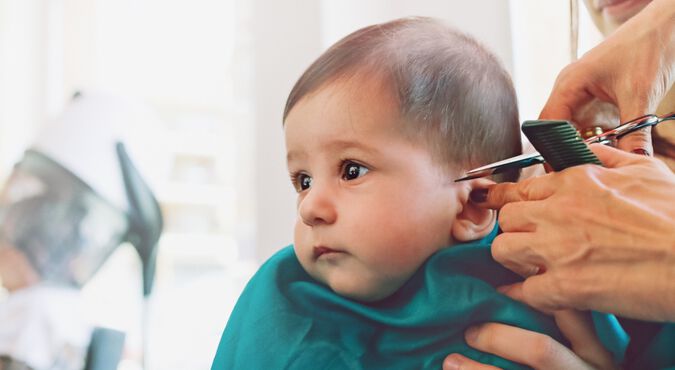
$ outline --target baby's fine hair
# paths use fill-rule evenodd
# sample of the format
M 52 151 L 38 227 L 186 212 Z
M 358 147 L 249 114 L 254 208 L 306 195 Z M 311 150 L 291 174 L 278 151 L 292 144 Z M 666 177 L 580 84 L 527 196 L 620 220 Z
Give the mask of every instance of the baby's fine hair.
M 284 121 L 291 110 L 303 97 L 338 79 L 365 76 L 377 76 L 395 94 L 405 132 L 426 140 L 435 156 L 448 166 L 468 169 L 522 153 L 516 95 L 510 78 L 496 57 L 471 37 L 451 28 L 439 21 L 431 18 L 411 17 L 365 27 L 347 36 L 328 49 L 307 69 L 296 83 L 288 97 L 283 116 Z M 497 181 L 516 181 L 519 173 L 513 172 L 495 176 Z

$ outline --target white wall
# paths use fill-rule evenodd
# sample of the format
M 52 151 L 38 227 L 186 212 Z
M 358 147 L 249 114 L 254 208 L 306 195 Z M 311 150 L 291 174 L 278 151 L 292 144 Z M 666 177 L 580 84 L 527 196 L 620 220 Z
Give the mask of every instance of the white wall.
M 357 0 L 345 0 L 341 1 L 321 0 L 321 23 L 322 45 L 324 49 L 328 47 L 341 38 L 362 27 L 376 23 L 385 22 L 396 18 L 408 16 L 428 16 L 442 19 L 451 25 L 475 37 L 482 42 L 500 58 L 508 71 L 512 71 L 511 33 L 508 2 L 501 0 L 476 0 L 472 1 L 458 0 L 439 1 L 435 0 L 412 1 L 400 0 L 371 0 L 366 2 Z
M 566 0 L 545 1 L 537 0 L 510 0 L 511 32 L 512 36 L 511 45 L 513 56 L 513 77 L 519 101 L 521 121 L 537 119 L 540 111 L 543 107 L 549 95 L 559 71 L 571 61 L 570 54 L 570 2 Z M 579 56 L 597 43 L 601 37 L 593 25 L 581 0 L 579 0 Z
M 255 0 L 253 32 L 254 70 L 255 159 L 253 173 L 255 177 L 254 182 L 256 238 L 252 245 L 256 248 L 255 258 L 261 262 L 282 247 L 292 242 L 292 233 L 295 216 L 295 192 L 290 184 L 286 168 L 285 153 L 282 125 L 282 116 L 286 98 L 296 80 L 313 59 L 317 57 L 321 50 L 320 29 L 320 15 L 318 2 L 306 0 L 273 1 Z
M 0 0 L 0 179 L 4 179 L 12 165 L 20 156 L 24 148 L 32 138 L 36 127 L 36 122 L 41 122 L 45 116 L 45 36 L 46 30 L 45 13 L 46 3 L 39 0 Z

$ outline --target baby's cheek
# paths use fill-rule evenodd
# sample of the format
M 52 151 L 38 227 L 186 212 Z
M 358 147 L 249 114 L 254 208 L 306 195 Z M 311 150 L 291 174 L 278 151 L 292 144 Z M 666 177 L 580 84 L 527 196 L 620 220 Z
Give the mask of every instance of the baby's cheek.
M 311 258 L 312 251 L 311 250 L 312 246 L 307 241 L 308 237 L 308 233 L 305 225 L 300 222 L 295 226 L 293 247 L 296 255 L 303 267 L 307 269 L 309 261 Z

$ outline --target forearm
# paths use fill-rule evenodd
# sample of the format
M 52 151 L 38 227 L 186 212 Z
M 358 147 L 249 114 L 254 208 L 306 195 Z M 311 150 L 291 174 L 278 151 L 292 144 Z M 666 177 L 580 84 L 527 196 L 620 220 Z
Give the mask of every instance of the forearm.
M 675 29 L 675 0 L 653 0 L 650 4 L 645 7 L 644 11 L 649 13 L 656 20 L 659 27 L 663 27 L 665 34 L 670 33 L 672 38 L 672 34 Z M 670 38 L 672 42 L 674 39 Z
M 658 40 L 656 46 L 656 52 L 663 52 L 663 66 L 664 70 L 669 70 L 671 76 L 675 74 L 675 1 L 671 0 L 655 0 L 645 7 L 641 13 L 626 22 L 625 26 L 633 30 L 640 28 L 652 33 L 655 40 Z M 629 27 L 631 23 L 635 23 L 635 27 Z M 670 89 L 670 86 L 665 86 L 666 91 Z M 670 82 L 672 86 L 672 77 Z M 645 24 L 649 25 L 646 28 Z

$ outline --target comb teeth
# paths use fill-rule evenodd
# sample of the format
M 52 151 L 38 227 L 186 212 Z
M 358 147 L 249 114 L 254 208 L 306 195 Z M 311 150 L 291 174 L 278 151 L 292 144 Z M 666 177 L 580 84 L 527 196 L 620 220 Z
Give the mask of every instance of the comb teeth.
M 570 167 L 585 164 L 592 164 L 603 165 L 580 137 L 572 125 L 566 121 L 552 121 L 540 120 L 538 121 L 525 121 L 522 126 L 522 130 L 532 144 L 543 157 L 550 166 L 556 171 L 560 171 Z

